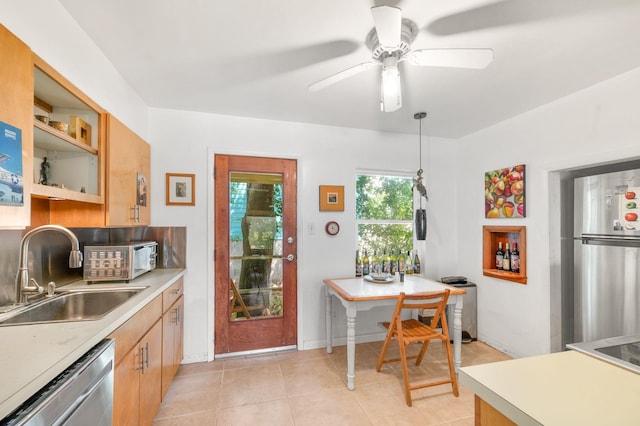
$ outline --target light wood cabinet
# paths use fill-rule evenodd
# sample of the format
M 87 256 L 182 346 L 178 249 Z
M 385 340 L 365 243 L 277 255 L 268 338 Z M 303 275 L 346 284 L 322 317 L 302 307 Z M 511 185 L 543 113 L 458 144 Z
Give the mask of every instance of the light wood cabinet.
M 107 121 L 107 137 L 108 141 L 107 156 L 107 162 L 108 176 L 107 181 L 106 226 L 150 225 L 150 145 L 113 116 L 108 114 Z
M 105 157 L 104 153 L 106 112 L 98 105 L 37 55 L 33 55 L 33 73 L 34 85 L 32 99 L 33 156 L 32 191 L 32 225 L 55 223 L 67 226 L 101 226 L 105 199 Z M 66 131 L 51 126 L 54 121 L 67 125 Z M 48 173 L 43 172 L 46 159 Z M 42 117 L 43 121 L 34 117 Z
M 163 347 L 162 368 L 162 397 L 164 398 L 183 358 L 183 334 L 184 330 L 183 319 L 184 306 L 183 287 L 183 279 L 181 278 L 163 293 L 163 338 L 162 343 Z
M 29 226 L 31 205 L 30 193 L 32 189 L 33 159 L 33 126 L 32 105 L 33 97 L 34 73 L 32 53 L 30 48 L 4 27 L 0 24 L 0 50 L 2 57 L 0 64 L 0 121 L 20 130 L 22 147 L 16 154 L 10 155 L 1 144 L 0 153 L 4 159 L 0 159 L 0 182 L 15 182 L 18 176 L 12 176 L 12 172 L 16 172 L 16 160 L 20 162 L 22 190 L 17 187 L 9 195 L 8 187 L 3 184 L 1 189 L 3 202 L 0 206 L 0 227 L 22 227 Z M 14 205 L 5 204 L 13 199 L 18 202 Z M 3 154 L 13 157 L 19 157 L 7 159 Z
M 161 294 L 115 331 L 110 337 L 116 340 L 114 384 L 113 424 L 122 425 L 150 425 L 153 421 L 161 402 L 162 378 L 162 323 L 161 319 L 162 311 L 162 297 Z

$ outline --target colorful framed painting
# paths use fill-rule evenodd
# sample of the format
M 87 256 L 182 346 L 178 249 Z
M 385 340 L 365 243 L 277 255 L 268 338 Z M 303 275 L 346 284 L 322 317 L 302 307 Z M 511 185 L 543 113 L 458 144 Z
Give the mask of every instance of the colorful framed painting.
M 24 206 L 23 168 L 22 155 L 22 137 L 21 130 L 4 122 L 0 122 L 0 205 L 15 206 Z
M 521 164 L 515 166 L 489 171 L 485 173 L 485 218 L 524 218 L 526 215 L 525 176 L 525 165 Z
M 344 186 L 334 186 L 322 185 L 319 187 L 320 195 L 320 211 L 344 211 Z
M 189 206 L 195 206 L 195 174 L 180 174 L 166 173 L 166 205 Z

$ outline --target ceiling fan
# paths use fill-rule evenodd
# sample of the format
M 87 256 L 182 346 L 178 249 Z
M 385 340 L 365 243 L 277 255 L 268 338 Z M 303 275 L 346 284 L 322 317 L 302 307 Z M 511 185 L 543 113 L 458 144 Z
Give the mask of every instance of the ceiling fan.
M 441 48 L 412 50 L 411 45 L 420 30 L 412 20 L 402 18 L 402 12 L 400 8 L 389 6 L 377 6 L 371 8 L 374 23 L 374 27 L 366 37 L 366 45 L 371 51 L 372 61 L 364 62 L 346 69 L 314 83 L 308 86 L 309 91 L 318 91 L 349 77 L 375 66 L 382 66 L 381 97 L 380 109 L 385 112 L 391 112 L 399 109 L 402 105 L 400 76 L 398 66 L 400 62 L 408 62 L 412 65 L 423 66 L 448 67 L 479 69 L 485 68 L 493 59 L 493 50 L 485 48 Z

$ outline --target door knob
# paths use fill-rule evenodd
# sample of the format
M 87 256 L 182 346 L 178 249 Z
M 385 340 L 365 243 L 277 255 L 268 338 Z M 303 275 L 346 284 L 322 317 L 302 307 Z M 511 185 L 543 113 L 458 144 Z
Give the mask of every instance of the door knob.
M 289 254 L 286 258 L 289 262 L 292 262 L 295 258 L 293 254 Z

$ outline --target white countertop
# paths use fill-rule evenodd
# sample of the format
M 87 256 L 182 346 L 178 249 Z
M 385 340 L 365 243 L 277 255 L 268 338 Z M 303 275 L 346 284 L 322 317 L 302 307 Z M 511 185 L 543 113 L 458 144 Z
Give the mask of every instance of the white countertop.
M 92 289 L 129 286 L 134 287 L 149 287 L 144 290 L 99 320 L 28 325 L 0 326 L 0 419 L 12 412 L 23 402 L 53 379 L 96 344 L 110 334 L 184 274 L 184 269 L 157 269 L 133 280 L 129 283 L 106 283 L 88 285 L 82 281 L 63 287 L 67 289 L 82 287 Z
M 574 350 L 556 353 L 480 365 L 464 367 L 459 370 L 459 378 L 460 382 L 507 417 L 519 425 L 543 425 L 547 426 L 586 425 L 640 425 L 640 416 L 638 410 L 640 402 L 640 375 Z

